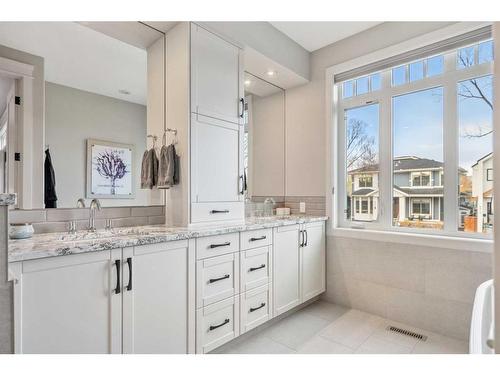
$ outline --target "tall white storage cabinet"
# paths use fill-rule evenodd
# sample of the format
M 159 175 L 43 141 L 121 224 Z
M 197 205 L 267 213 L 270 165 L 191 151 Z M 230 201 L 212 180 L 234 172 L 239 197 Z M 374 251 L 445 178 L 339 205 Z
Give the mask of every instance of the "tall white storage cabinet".
M 17 280 L 14 288 L 15 340 L 15 353 L 47 353 L 51 354 L 70 353 L 76 354 L 91 353 L 183 353 L 194 352 L 195 338 L 195 247 L 186 240 L 151 245 L 28 261 L 11 265 Z
M 181 174 L 180 185 L 167 191 L 167 198 L 173 209 L 167 215 L 167 223 L 174 225 L 189 226 L 204 225 L 210 223 L 235 223 L 244 221 L 243 185 L 244 181 L 242 152 L 244 99 L 243 92 L 243 56 L 242 49 L 234 43 L 200 25 L 193 23 L 180 23 L 167 33 L 167 127 L 178 129 L 179 140 L 178 149 L 181 159 Z

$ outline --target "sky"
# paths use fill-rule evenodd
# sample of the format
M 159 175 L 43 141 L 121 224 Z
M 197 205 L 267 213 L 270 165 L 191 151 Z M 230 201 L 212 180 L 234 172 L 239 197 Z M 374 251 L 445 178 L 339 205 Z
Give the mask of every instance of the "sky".
M 412 155 L 439 161 L 443 161 L 443 88 L 434 88 L 402 95 L 393 98 L 392 108 L 393 112 L 393 156 L 399 156 Z M 492 151 L 492 136 L 469 138 L 465 135 L 477 132 L 480 127 L 484 132 L 492 128 L 492 110 L 480 99 L 457 97 L 459 140 L 459 165 L 470 172 L 470 167 L 480 158 Z M 366 123 L 366 134 L 374 138 L 376 147 L 378 150 L 379 130 L 379 104 L 372 104 L 367 106 L 346 110 L 347 123 L 354 118 Z M 479 84 L 484 89 L 486 96 L 491 99 L 492 93 L 491 75 L 477 79 Z M 470 86 L 470 82 L 465 81 L 464 85 Z

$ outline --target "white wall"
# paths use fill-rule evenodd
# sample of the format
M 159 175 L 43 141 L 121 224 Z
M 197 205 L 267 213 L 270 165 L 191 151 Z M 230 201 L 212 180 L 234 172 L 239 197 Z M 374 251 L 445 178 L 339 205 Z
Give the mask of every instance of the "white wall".
M 58 196 L 57 207 L 75 207 L 77 199 L 81 197 L 85 198 L 86 190 L 86 139 L 91 138 L 134 145 L 136 150 L 133 160 L 134 166 L 136 195 L 135 199 L 101 199 L 102 206 L 137 206 L 150 204 L 150 190 L 140 190 L 140 175 L 142 155 L 146 147 L 146 107 L 142 105 L 128 102 L 59 85 L 46 82 L 45 143 L 49 145 L 56 177 L 56 191 Z

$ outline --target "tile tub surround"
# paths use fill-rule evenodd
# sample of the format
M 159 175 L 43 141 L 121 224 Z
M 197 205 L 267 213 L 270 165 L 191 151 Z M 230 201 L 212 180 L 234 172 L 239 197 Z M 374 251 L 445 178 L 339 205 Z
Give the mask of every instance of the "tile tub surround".
M 57 209 L 9 210 L 9 221 L 14 224 L 23 223 L 32 223 L 36 233 L 46 233 L 63 232 L 67 230 L 69 221 L 74 220 L 77 222 L 77 230 L 87 230 L 90 213 L 88 208 L 59 208 Z M 112 227 L 118 227 L 165 224 L 165 210 L 164 206 L 130 206 L 126 207 L 103 207 L 101 211 L 96 211 L 96 228 L 103 229 L 105 225 L 105 219 L 112 219 Z
M 215 226 L 195 228 L 175 227 L 168 227 L 164 225 L 139 226 L 124 228 L 116 228 L 110 231 L 102 230 L 92 233 L 85 231 L 80 231 L 75 234 L 59 233 L 35 234 L 31 239 L 17 240 L 9 240 L 9 262 L 13 262 L 82 253 L 119 248 L 165 242 L 200 237 L 253 230 L 320 221 L 325 221 L 329 218 L 322 216 L 296 216 L 278 217 L 269 217 L 247 218 L 244 224 L 228 226 Z
M 450 337 L 462 340 L 468 340 L 473 301 L 476 288 L 483 282 L 492 278 L 492 255 L 484 252 L 464 251 L 424 246 L 401 244 L 351 238 L 333 237 L 327 236 L 327 290 L 323 297 L 326 301 L 361 310 Z

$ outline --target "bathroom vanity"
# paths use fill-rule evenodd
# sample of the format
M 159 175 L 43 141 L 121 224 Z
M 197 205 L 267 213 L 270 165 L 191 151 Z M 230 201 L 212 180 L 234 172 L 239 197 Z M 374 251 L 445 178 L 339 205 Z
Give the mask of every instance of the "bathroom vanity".
M 9 244 L 10 267 L 14 285 L 15 353 L 206 353 L 325 291 L 325 217 L 251 218 L 241 225 L 194 229 L 157 226 L 126 228 L 89 234 L 85 232 L 69 235 L 54 234 L 36 235 L 31 240 L 12 240 Z

